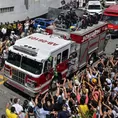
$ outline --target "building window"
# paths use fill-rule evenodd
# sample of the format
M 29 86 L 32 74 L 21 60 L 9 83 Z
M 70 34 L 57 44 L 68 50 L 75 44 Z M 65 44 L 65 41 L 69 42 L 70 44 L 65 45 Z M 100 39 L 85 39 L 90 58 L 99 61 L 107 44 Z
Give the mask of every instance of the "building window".
M 14 7 L 7 7 L 3 8 L 0 8 L 0 13 L 13 12 L 14 11 Z
M 29 0 L 24 0 L 24 4 L 27 10 L 29 9 Z

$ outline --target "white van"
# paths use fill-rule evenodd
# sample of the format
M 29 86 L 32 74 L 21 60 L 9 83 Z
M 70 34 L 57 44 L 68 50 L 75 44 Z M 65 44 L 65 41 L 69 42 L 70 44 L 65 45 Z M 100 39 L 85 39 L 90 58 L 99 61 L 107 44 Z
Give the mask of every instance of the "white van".
M 101 3 L 99 3 L 101 2 L 97 0 L 97 1 L 92 0 L 88 2 L 85 9 L 86 9 L 87 12 L 91 14 L 95 13 L 102 14 L 103 10 L 103 7 Z
M 105 0 L 104 4 L 106 8 L 107 7 L 108 7 L 112 5 L 116 5 L 117 4 L 117 0 Z

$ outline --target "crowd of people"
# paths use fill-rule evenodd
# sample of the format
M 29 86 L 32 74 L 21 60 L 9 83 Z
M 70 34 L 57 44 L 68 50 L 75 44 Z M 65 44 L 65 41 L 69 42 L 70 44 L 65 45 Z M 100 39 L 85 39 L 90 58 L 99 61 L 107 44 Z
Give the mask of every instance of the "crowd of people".
M 58 18 L 56 18 L 54 23 L 57 28 L 66 29 L 70 29 L 68 30 L 73 31 L 77 30 L 77 31 L 81 29 L 86 29 L 89 25 L 90 27 L 93 26 L 94 24 L 98 24 L 99 20 L 100 22 L 101 17 L 102 16 L 96 13 L 92 14 L 85 12 L 82 16 L 78 16 L 76 13 L 76 10 L 75 9 L 71 9 L 66 12 L 68 13 L 61 12 L 58 16 Z
M 97 64 L 94 66 L 87 65 L 86 69 L 80 73 L 79 72 L 79 71 L 73 74 L 71 73 L 65 78 L 59 77 L 61 76 L 57 73 L 54 77 L 58 80 L 56 84 L 56 93 L 51 91 L 51 88 L 47 93 L 43 94 L 39 93 L 36 97 L 34 100 L 34 98 L 30 98 L 30 100 L 25 100 L 23 104 L 21 106 L 20 101 L 18 98 L 11 99 L 9 103 L 7 103 L 6 108 L 6 115 L 2 115 L 1 118 L 18 118 L 16 117 L 23 118 L 117 118 L 118 116 L 118 60 L 116 60 L 112 57 L 108 58 L 105 58 L 101 57 Z
M 71 7 L 78 9 L 76 8 L 80 8 L 85 7 L 85 6 L 88 1 L 89 0 L 71 0 L 68 2 L 64 1 L 66 0 L 61 0 L 62 8 L 65 10 L 71 8 L 69 7 L 73 8 Z

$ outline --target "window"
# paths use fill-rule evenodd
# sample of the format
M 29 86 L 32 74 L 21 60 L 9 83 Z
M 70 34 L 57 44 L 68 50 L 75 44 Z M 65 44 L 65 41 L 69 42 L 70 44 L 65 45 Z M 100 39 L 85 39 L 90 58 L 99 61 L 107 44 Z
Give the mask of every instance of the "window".
M 64 51 L 63 50 L 62 57 L 62 61 L 66 61 L 64 60 L 68 59 L 68 49 Z
M 99 10 L 100 9 L 100 5 L 90 5 L 89 4 L 88 9 L 94 9 L 92 10 L 97 9 Z
M 50 26 L 50 24 L 46 23 L 46 27 Z
M 103 21 L 107 21 L 108 23 L 118 25 L 118 16 L 112 16 L 108 15 L 110 16 L 104 15 L 103 17 Z
M 21 57 L 21 55 L 14 53 L 10 51 L 9 50 L 8 59 L 7 61 L 12 64 L 16 66 L 21 67 L 21 68 L 34 74 L 41 74 L 42 73 L 43 63 L 35 61 L 36 60 L 32 60 L 30 59 L 25 57 Z
M 20 66 L 21 56 L 10 51 L 9 50 L 8 59 L 7 61 L 12 64 L 19 67 Z
M 36 22 L 34 23 L 39 24 L 39 21 L 37 20 L 34 21 Z
M 13 12 L 14 11 L 14 7 L 7 7 L 3 8 L 0 8 L 0 13 Z
M 27 10 L 29 9 L 29 0 L 24 0 L 24 4 Z
M 28 59 L 30 58 L 22 57 L 22 59 L 21 68 L 34 74 L 41 74 L 42 70 L 43 64 L 34 60 Z
M 38 23 L 42 26 L 44 26 L 46 24 L 43 22 Z
M 114 0 L 105 0 L 108 1 L 116 1 Z
M 61 60 L 61 54 L 60 52 L 57 56 L 57 64 L 59 64 Z
M 50 57 L 46 62 L 45 60 L 44 71 L 45 72 L 50 71 L 50 70 L 53 66 L 53 57 Z

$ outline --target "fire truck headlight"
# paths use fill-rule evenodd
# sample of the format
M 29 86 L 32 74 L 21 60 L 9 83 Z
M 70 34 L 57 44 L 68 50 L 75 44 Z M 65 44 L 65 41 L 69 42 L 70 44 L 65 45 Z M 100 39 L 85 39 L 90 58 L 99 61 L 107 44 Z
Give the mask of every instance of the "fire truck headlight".
M 26 88 L 28 86 L 26 82 L 25 84 Z
M 31 82 L 30 85 L 31 88 L 35 88 L 37 85 L 37 83 L 35 82 Z
M 38 85 L 37 84 L 36 82 L 27 82 L 29 83 L 25 83 L 25 86 L 32 88 L 34 88 Z

